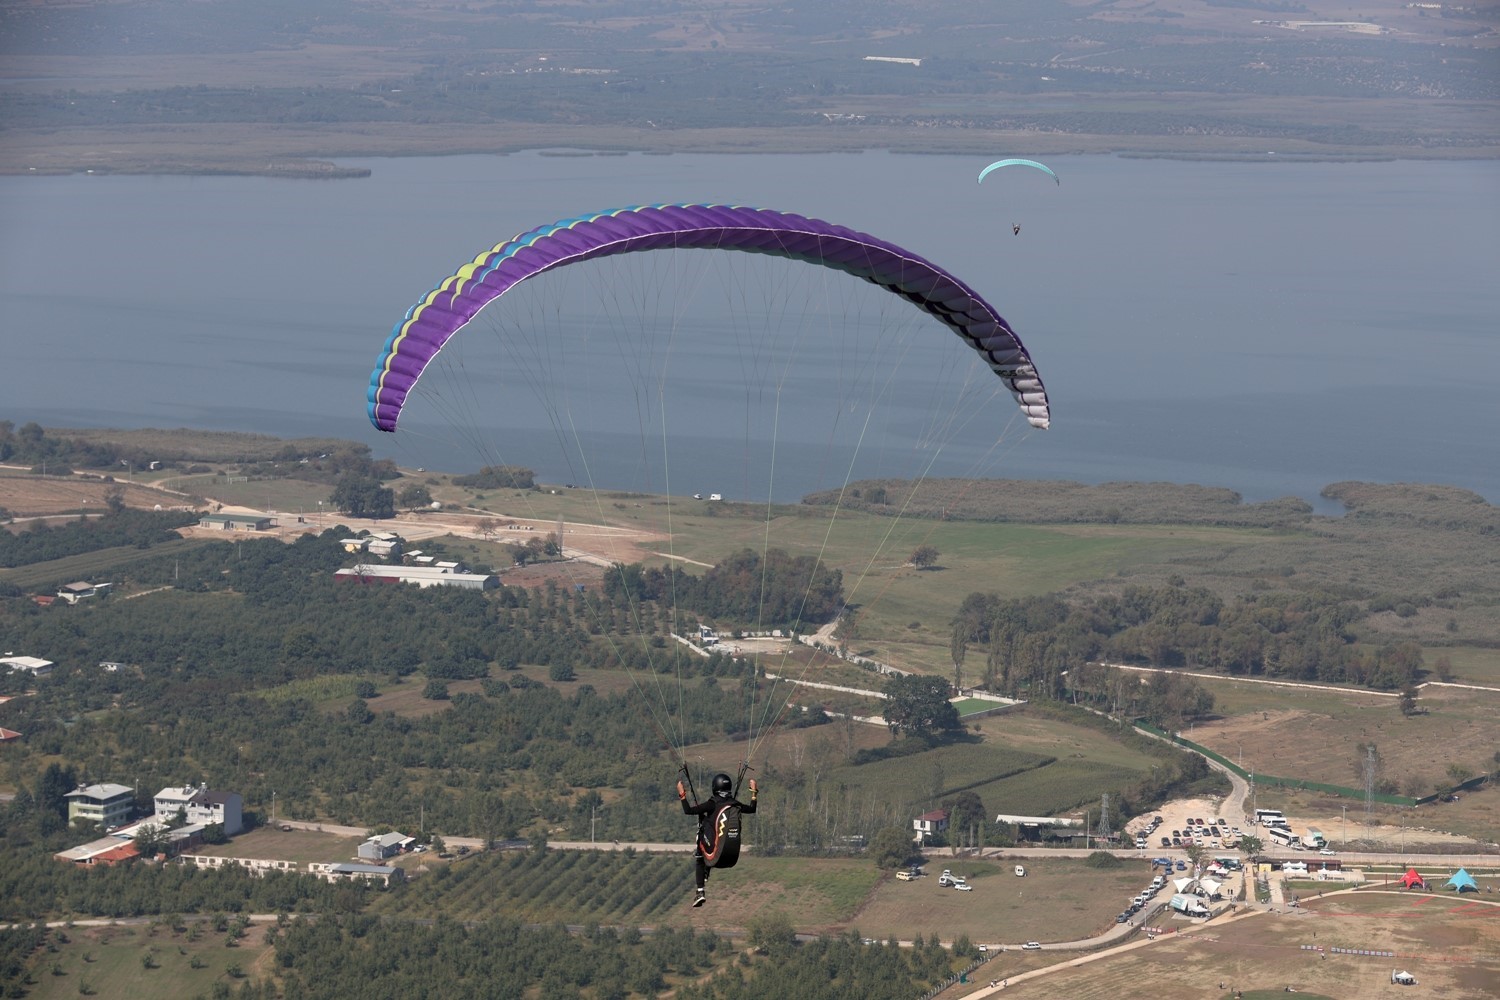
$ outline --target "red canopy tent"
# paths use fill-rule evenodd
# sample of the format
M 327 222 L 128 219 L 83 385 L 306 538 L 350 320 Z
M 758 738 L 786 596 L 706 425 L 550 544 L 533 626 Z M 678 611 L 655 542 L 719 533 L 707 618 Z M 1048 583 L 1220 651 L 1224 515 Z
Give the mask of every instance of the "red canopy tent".
M 1427 886 L 1424 878 L 1417 872 L 1415 868 L 1410 868 L 1400 881 L 1404 889 L 1415 886 L 1419 888 L 1426 888 Z

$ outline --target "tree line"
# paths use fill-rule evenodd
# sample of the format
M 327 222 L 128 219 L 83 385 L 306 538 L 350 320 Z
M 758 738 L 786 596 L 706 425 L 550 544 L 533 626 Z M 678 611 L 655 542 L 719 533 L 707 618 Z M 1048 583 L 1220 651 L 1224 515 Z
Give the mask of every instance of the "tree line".
M 1117 595 L 1066 600 L 1057 595 L 1006 600 L 995 593 L 970 593 L 951 622 L 950 651 L 957 683 L 967 676 L 988 688 L 1003 693 L 1108 702 L 1118 697 L 1108 671 L 1097 666 L 1101 661 L 1215 671 L 1227 674 L 1352 684 L 1393 691 L 1416 683 L 1424 664 L 1420 647 L 1408 641 L 1371 648 L 1358 645 L 1351 626 L 1365 614 L 1357 603 L 1326 591 L 1253 594 L 1226 600 L 1206 589 L 1171 584 L 1158 587 L 1128 586 Z M 1161 681 L 1143 709 L 1162 725 L 1198 717 L 1212 709 L 1212 699 L 1183 679 Z
M 671 603 L 707 619 L 742 628 L 781 628 L 795 631 L 832 621 L 844 607 L 841 571 L 829 568 L 814 556 L 795 556 L 774 547 L 761 554 L 747 547 L 725 558 L 698 577 L 677 566 L 660 567 L 617 563 L 605 577 L 604 592 L 613 601 Z

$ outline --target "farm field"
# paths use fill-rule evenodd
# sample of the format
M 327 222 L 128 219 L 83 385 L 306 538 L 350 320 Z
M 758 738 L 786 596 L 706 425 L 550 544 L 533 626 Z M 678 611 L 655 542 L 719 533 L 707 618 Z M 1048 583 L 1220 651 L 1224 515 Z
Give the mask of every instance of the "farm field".
M 933 802 L 964 790 L 975 789 L 1014 775 L 1032 772 L 1051 763 L 1048 758 L 986 742 L 973 742 L 944 745 L 918 753 L 839 768 L 830 773 L 830 780 L 853 789 L 876 790 L 884 789 L 910 801 Z
M 117 567 L 140 560 L 143 554 L 140 548 L 133 546 L 119 546 L 17 567 L 0 569 L 0 580 L 28 590 L 79 580 L 97 579 L 108 574 Z M 172 539 L 152 546 L 149 553 L 153 557 L 168 556 L 207 544 L 211 539 L 200 536 L 190 538 Z
M 975 943 L 1018 945 L 1026 940 L 1065 941 L 1091 936 L 1114 926 L 1114 918 L 1128 900 L 1151 882 L 1152 873 L 1147 862 L 1126 862 L 1116 869 L 1090 869 L 1082 859 L 1025 859 L 1026 878 L 1014 876 L 1015 861 L 997 860 L 945 859 L 936 851 L 926 866 L 927 876 L 909 883 L 887 877 L 849 922 L 867 937 L 909 939 L 918 934 L 938 934 L 947 941 L 966 933 Z M 965 893 L 938 886 L 937 875 L 945 868 L 965 877 L 975 890 Z
M 293 479 L 252 479 L 246 482 L 227 482 L 223 475 L 175 476 L 162 481 L 164 486 L 185 493 L 210 497 L 224 505 L 245 507 L 264 512 L 303 513 L 309 524 L 316 524 L 319 516 L 319 501 L 327 501 L 333 489 L 332 485 Z M 329 510 L 322 513 L 322 523 L 329 528 L 338 523 L 336 513 Z
M 1280 996 L 1289 985 L 1298 993 L 1359 1000 L 1369 997 L 1405 997 L 1414 991 L 1389 983 L 1391 969 L 1404 969 L 1416 975 L 1421 995 L 1476 999 L 1493 997 L 1500 988 L 1500 907 L 1439 897 L 1409 897 L 1391 893 L 1362 892 L 1329 896 L 1306 903 L 1302 912 L 1214 921 L 1202 928 L 1029 979 L 1011 978 L 1005 996 L 1066 997 L 1088 1000 L 1139 997 L 1174 1000 L 1230 994 L 1229 989 Z M 1009 951 L 984 966 L 985 979 L 1014 977 L 1026 970 Z M 1307 950 L 1332 947 L 1395 951 L 1396 958 L 1360 957 Z M 1058 956 L 1031 956 L 1029 966 L 1056 965 Z M 1221 981 L 1227 990 L 1221 994 L 1216 988 Z
M 692 863 L 686 856 L 552 851 L 539 860 L 532 854 L 493 855 L 435 871 L 376 901 L 375 911 L 417 917 L 440 911 L 458 919 L 480 919 L 501 905 L 507 913 L 529 921 L 590 921 L 685 926 L 737 934 L 759 915 L 780 912 L 804 933 L 857 931 L 884 940 L 938 934 L 946 941 L 966 933 L 976 942 L 1020 942 L 1028 939 L 1069 940 L 1108 928 L 1126 900 L 1150 882 L 1151 872 L 1144 862 L 1128 862 L 1118 869 L 1090 870 L 1081 859 L 1026 860 L 1027 878 L 1014 877 L 1014 862 L 933 856 L 926 865 L 927 876 L 908 883 L 876 870 L 867 860 L 747 856 L 735 869 L 715 872 L 708 882 L 710 905 L 700 910 L 686 906 L 692 892 Z M 938 886 L 937 876 L 945 867 L 965 876 L 975 888 L 967 894 Z
M 822 767 L 832 768 L 850 760 L 857 751 L 885 746 L 890 742 L 890 732 L 884 727 L 844 720 L 836 720 L 829 724 L 805 728 L 778 727 L 755 746 L 756 767 L 763 770 L 806 767 L 816 760 Z M 746 751 L 746 743 L 738 741 L 724 740 L 691 745 L 684 749 L 690 761 L 703 763 L 706 770 L 723 769 L 725 765 L 742 760 Z
M 1446 770 L 1451 763 L 1467 766 L 1476 774 L 1492 768 L 1496 742 L 1495 718 L 1500 711 L 1500 693 L 1430 685 L 1422 689 L 1418 714 L 1403 718 L 1392 695 L 1289 687 L 1216 679 L 1201 682 L 1214 694 L 1220 719 L 1192 727 L 1186 736 L 1240 763 L 1248 770 L 1360 788 L 1364 785 L 1358 765 L 1361 744 L 1375 742 L 1386 774 L 1399 779 L 1401 793 L 1431 794 L 1437 782 L 1447 780 Z
M 105 512 L 105 494 L 114 489 L 122 490 L 122 498 L 127 506 L 149 509 L 159 504 L 165 508 L 183 505 L 182 498 L 124 478 L 116 481 L 107 481 L 101 476 L 41 476 L 13 468 L 0 468 L 0 507 L 19 517 L 92 511 L 96 515 Z
M 417 718 L 424 717 L 448 710 L 452 701 L 434 700 L 423 697 L 427 679 L 421 675 L 410 675 L 397 684 L 391 684 L 388 679 L 382 678 L 376 681 L 379 694 L 366 702 L 371 710 L 378 713 L 390 711 L 399 716 Z M 480 693 L 483 681 L 477 679 L 448 681 L 449 696 L 460 693 Z M 336 703 L 327 707 L 332 710 L 340 706 Z
M 25 995 L 31 1000 L 73 1000 L 84 995 L 104 1000 L 130 1000 L 141 997 L 181 1000 L 210 995 L 219 983 L 234 989 L 243 978 L 263 978 L 273 971 L 271 950 L 265 941 L 266 924 L 252 924 L 234 947 L 226 947 L 227 934 L 195 922 L 176 932 L 160 924 L 118 925 L 99 927 L 77 926 L 67 929 L 68 942 L 59 947 Z
M 339 863 L 355 860 L 359 846 L 365 838 L 361 836 L 354 837 L 328 832 L 298 829 L 283 831 L 267 825 L 238 835 L 231 842 L 220 845 L 201 845 L 193 853 L 205 856 L 214 856 L 289 861 L 305 866 L 310 863 Z
M 767 535 L 791 552 L 818 552 L 827 563 L 843 570 L 846 598 L 862 612 L 861 638 L 850 645 L 870 655 L 926 672 L 951 673 L 947 628 L 954 609 L 970 589 L 993 590 L 1015 596 L 1047 593 L 1080 581 L 1105 578 L 1147 566 L 1170 566 L 1187 556 L 1231 549 L 1275 537 L 1266 530 L 1173 525 L 1044 525 L 889 518 L 843 509 L 829 530 L 829 509 L 815 506 L 776 507 L 630 495 L 602 495 L 603 506 L 592 502 L 586 491 L 535 492 L 501 491 L 453 496 L 438 489 L 433 496 L 486 508 L 497 517 L 612 523 L 671 538 L 670 552 L 681 559 L 710 564 L 741 548 L 759 549 Z M 921 571 L 905 563 L 911 551 L 927 543 L 941 552 L 937 568 Z M 958 590 L 971 580 L 985 580 L 985 587 Z M 880 551 L 871 555 L 871 537 L 884 539 Z
M 1500 686 L 1500 650 L 1490 648 L 1463 646 L 1430 646 L 1424 649 L 1424 660 L 1430 666 L 1445 656 L 1454 670 L 1453 682 L 1488 686 Z

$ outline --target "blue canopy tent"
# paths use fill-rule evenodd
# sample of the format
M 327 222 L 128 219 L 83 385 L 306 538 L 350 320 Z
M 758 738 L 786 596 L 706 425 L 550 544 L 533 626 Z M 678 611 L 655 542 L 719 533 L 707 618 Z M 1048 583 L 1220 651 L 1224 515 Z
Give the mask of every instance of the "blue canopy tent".
M 1477 882 L 1465 869 L 1461 868 L 1445 883 L 1445 888 L 1451 888 L 1460 893 L 1467 891 L 1478 891 Z

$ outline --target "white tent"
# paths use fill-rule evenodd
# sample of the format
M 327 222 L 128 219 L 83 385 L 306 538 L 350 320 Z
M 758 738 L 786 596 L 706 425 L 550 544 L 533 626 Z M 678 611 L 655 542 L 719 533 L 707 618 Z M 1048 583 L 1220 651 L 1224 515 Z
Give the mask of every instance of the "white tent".
M 1391 982 L 1395 984 L 1406 985 L 1416 985 L 1417 981 L 1413 975 L 1406 971 L 1393 971 L 1391 977 Z
M 1184 877 L 1173 880 L 1173 884 L 1177 893 L 1187 893 L 1195 880 L 1190 877 Z
M 1202 895 L 1208 898 L 1213 899 L 1219 895 L 1219 891 L 1223 883 L 1213 879 L 1205 878 L 1200 880 L 1198 884 Z

